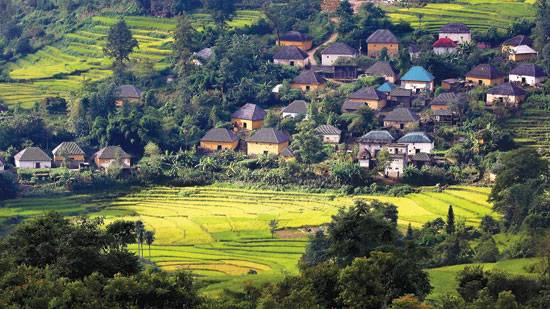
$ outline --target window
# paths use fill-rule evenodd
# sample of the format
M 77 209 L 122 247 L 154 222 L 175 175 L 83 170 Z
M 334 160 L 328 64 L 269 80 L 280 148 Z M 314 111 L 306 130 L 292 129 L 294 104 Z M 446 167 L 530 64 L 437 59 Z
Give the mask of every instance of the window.
M 219 151 L 223 149 L 222 145 L 217 145 L 217 150 Z
M 42 165 L 38 162 L 35 163 L 35 168 L 40 168 L 41 166 Z
M 245 121 L 243 124 L 243 128 L 247 128 L 247 124 Z
M 290 61 L 290 66 L 294 66 L 295 64 L 295 62 L 294 61 Z
M 399 125 L 400 129 L 404 129 L 404 123 L 400 123 Z
M 483 85 L 483 81 L 482 80 L 478 80 L 478 85 Z
M 312 88 L 308 85 L 307 84 L 305 88 L 306 90 L 307 91 L 308 91 Z
M 268 155 L 270 153 L 267 151 L 263 151 L 264 156 L 265 155 Z
M 526 83 L 526 78 L 524 77 L 522 77 L 522 83 L 526 84 L 524 83 Z
M 420 153 L 420 149 L 415 149 L 415 153 Z

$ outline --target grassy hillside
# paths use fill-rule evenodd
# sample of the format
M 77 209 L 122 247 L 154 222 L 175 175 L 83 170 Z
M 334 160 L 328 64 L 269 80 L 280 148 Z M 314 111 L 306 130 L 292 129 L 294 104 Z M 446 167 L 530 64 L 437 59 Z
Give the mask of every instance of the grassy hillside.
M 468 266 L 478 265 L 482 266 L 486 270 L 498 269 L 516 275 L 529 275 L 527 276 L 533 275 L 527 272 L 527 268 L 531 265 L 537 263 L 537 259 L 533 258 L 529 258 L 527 259 L 518 259 L 504 260 L 494 263 L 468 264 L 449 266 L 431 269 L 428 270 L 431 283 L 434 288 L 432 292 L 428 297 L 430 299 L 437 299 L 446 294 L 455 294 L 458 284 L 456 280 L 457 273 Z
M 543 156 L 550 159 L 550 110 L 545 110 L 532 108 L 524 110 L 521 116 L 512 118 L 507 122 L 507 126 L 515 133 L 515 141 L 522 145 L 534 147 L 538 150 L 543 152 Z
M 398 205 L 400 224 L 404 229 L 409 222 L 416 226 L 434 218 L 445 216 L 449 205 L 453 205 L 456 217 L 465 219 L 469 224 L 478 224 L 481 217 L 486 214 L 493 214 L 487 200 L 488 188 L 466 187 L 461 186 L 453 187 L 439 194 L 427 188 L 423 192 L 402 197 L 368 196 L 342 196 L 334 194 L 315 194 L 299 192 L 283 192 L 251 190 L 224 186 L 210 186 L 206 187 L 178 188 L 156 187 L 110 200 L 96 199 L 90 196 L 66 197 L 55 199 L 22 199 L 7 202 L 6 207 L 0 209 L 0 223 L 15 215 L 34 216 L 48 210 L 56 210 L 69 215 L 77 213 L 95 211 L 93 216 L 104 216 L 108 222 L 120 219 L 142 220 L 148 229 L 156 231 L 156 240 L 151 249 L 151 261 L 165 270 L 189 269 L 209 283 L 204 292 L 214 292 L 240 285 L 243 281 L 252 280 L 256 282 L 275 280 L 287 273 L 297 273 L 297 260 L 303 254 L 308 234 L 304 227 L 321 225 L 330 221 L 339 208 L 351 206 L 354 199 L 377 199 Z M 274 218 L 278 220 L 281 231 L 272 239 L 267 223 Z M 247 274 L 253 269 L 257 275 Z
M 389 7 L 386 8 L 392 21 L 397 22 L 403 20 L 411 23 L 416 28 L 421 27 L 430 31 L 435 32 L 444 24 L 452 22 L 458 22 L 466 24 L 473 30 L 485 30 L 491 26 L 504 29 L 514 21 L 523 18 L 534 18 L 535 12 L 533 5 L 533 0 L 520 1 L 510 0 L 460 0 L 450 3 L 430 3 L 423 7 L 419 8 Z M 422 22 L 420 26 L 418 15 L 423 15 Z
M 118 21 L 118 17 L 98 16 L 92 18 L 87 24 L 75 32 L 66 34 L 61 41 L 46 47 L 15 62 L 8 64 L 9 77 L 15 81 L 11 83 L 0 83 L 0 98 L 4 99 L 9 105 L 21 104 L 23 108 L 29 108 L 44 97 L 55 95 L 70 98 L 71 91 L 78 90 L 84 81 L 91 81 L 101 79 L 111 74 L 110 67 L 112 62 L 104 57 L 102 49 L 109 27 Z M 166 67 L 169 63 L 168 58 L 171 52 L 172 33 L 176 25 L 176 20 L 172 19 L 138 16 L 132 16 L 125 19 L 139 43 L 139 48 L 131 55 L 132 59 L 143 61 L 150 61 L 159 69 Z M 241 27 L 252 24 L 260 17 L 260 13 L 255 11 L 239 11 L 235 19 L 229 23 L 229 27 Z M 194 26 L 199 30 L 212 22 L 210 16 L 206 14 L 194 14 L 192 17 Z

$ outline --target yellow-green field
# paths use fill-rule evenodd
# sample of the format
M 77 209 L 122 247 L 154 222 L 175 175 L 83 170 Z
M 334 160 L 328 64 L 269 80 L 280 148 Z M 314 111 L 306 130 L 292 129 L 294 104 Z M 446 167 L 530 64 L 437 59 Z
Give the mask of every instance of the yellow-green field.
M 22 199 L 10 201 L 0 211 L 0 223 L 15 215 L 26 217 L 34 216 L 49 210 L 56 210 L 68 215 L 87 212 L 97 216 L 104 216 L 107 222 L 122 219 L 144 221 L 146 228 L 156 231 L 156 240 L 151 249 L 151 261 L 165 270 L 188 269 L 210 284 L 203 291 L 213 293 L 225 288 L 237 287 L 244 281 L 262 282 L 275 280 L 286 274 L 297 273 L 297 261 L 303 253 L 307 239 L 306 227 L 316 226 L 328 223 L 339 208 L 352 206 L 354 199 L 377 200 L 394 203 L 398 208 L 400 226 L 404 229 L 408 223 L 418 227 L 428 220 L 446 216 L 449 205 L 453 205 L 456 217 L 476 226 L 485 214 L 495 215 L 486 201 L 489 188 L 458 186 L 452 187 L 440 193 L 426 187 L 422 192 L 401 197 L 375 196 L 349 196 L 330 193 L 318 194 L 299 192 L 285 192 L 245 189 L 232 186 L 216 185 L 216 186 L 181 188 L 158 187 L 144 190 L 113 199 L 99 199 L 86 195 L 48 199 Z M 278 219 L 281 231 L 272 239 L 267 223 L 273 219 Z M 258 274 L 247 274 L 252 269 Z M 144 256 L 150 257 L 147 249 Z
M 454 22 L 464 23 L 474 30 L 485 30 L 492 26 L 502 29 L 506 29 L 511 23 L 522 18 L 533 19 L 535 15 L 535 10 L 533 6 L 534 0 L 519 1 L 513 0 L 460 0 L 450 3 L 429 3 L 425 6 L 420 8 L 414 7 L 409 8 L 392 6 L 385 8 L 392 21 L 396 22 L 403 20 L 411 23 L 413 27 L 426 29 L 433 32 L 437 31 L 443 24 Z M 419 13 L 422 17 L 420 24 Z
M 111 61 L 103 56 L 103 48 L 109 27 L 118 21 L 118 17 L 96 16 L 91 18 L 90 23 L 72 33 L 66 34 L 59 42 L 41 49 L 36 52 L 8 65 L 9 76 L 15 82 L 7 83 L 0 83 L 0 97 L 10 105 L 20 104 L 25 108 L 30 108 L 35 103 L 48 96 L 60 96 L 69 99 L 72 91 L 79 90 L 84 81 L 92 81 L 104 78 L 111 74 Z M 148 61 L 153 63 L 157 69 L 162 69 L 170 63 L 168 57 L 171 53 L 172 33 L 176 26 L 176 18 L 161 18 L 138 16 L 129 16 L 124 18 L 139 43 L 139 48 L 129 57 L 138 62 Z M 253 24 L 261 17 L 260 13 L 256 11 L 238 11 L 234 20 L 229 23 L 229 27 L 242 27 Z M 212 23 L 210 16 L 206 14 L 193 14 L 192 19 L 193 25 L 200 30 L 205 26 Z
M 523 146 L 535 147 L 545 158 L 550 158 L 550 111 L 542 109 L 537 109 L 533 108 L 531 109 L 527 109 L 523 111 L 521 116 L 512 118 L 507 121 L 507 127 L 513 131 L 516 142 Z

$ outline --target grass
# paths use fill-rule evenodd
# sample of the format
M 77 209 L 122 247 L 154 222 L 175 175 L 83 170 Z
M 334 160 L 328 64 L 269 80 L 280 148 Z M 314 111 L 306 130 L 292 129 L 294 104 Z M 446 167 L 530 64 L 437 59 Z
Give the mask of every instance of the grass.
M 10 78 L 14 81 L 9 83 L 0 83 L 0 97 L 11 106 L 19 104 L 24 108 L 31 108 L 35 103 L 48 96 L 59 96 L 69 99 L 80 89 L 84 81 L 93 81 L 103 79 L 111 74 L 111 60 L 103 56 L 103 46 L 109 27 L 118 21 L 118 17 L 110 16 L 94 16 L 85 26 L 74 32 L 64 35 L 63 39 L 58 42 L 43 48 L 14 62 L 7 64 Z M 140 16 L 129 16 L 125 19 L 140 46 L 129 57 L 138 62 L 151 61 L 157 69 L 163 69 L 169 65 L 169 58 L 171 54 L 172 34 L 176 26 L 176 18 L 160 18 Z M 261 13 L 257 11 L 238 11 L 235 18 L 229 23 L 229 27 L 236 28 L 252 25 L 261 17 Z M 199 30 L 212 23 L 211 17 L 207 14 L 193 14 L 192 19 L 193 25 Z
M 316 226 L 330 222 L 331 218 L 340 208 L 352 206 L 355 199 L 378 200 L 394 203 L 398 207 L 400 227 L 404 229 L 409 223 L 419 228 L 426 221 L 445 216 L 449 205 L 453 205 L 457 218 L 462 218 L 469 224 L 477 225 L 484 214 L 492 214 L 491 205 L 486 203 L 488 188 L 460 186 L 452 187 L 440 193 L 432 192 L 432 188 L 424 188 L 422 192 L 401 197 L 377 196 L 348 196 L 331 193 L 317 194 L 301 192 L 285 192 L 245 189 L 227 185 L 183 188 L 156 187 L 110 199 L 87 196 L 71 196 L 52 199 L 38 199 L 30 198 L 8 201 L 0 211 L 0 222 L 16 215 L 27 217 L 39 215 L 49 210 L 56 210 L 68 215 L 85 212 L 104 217 L 107 223 L 117 220 L 142 220 L 148 229 L 155 230 L 156 240 L 150 251 L 150 260 L 164 270 L 189 269 L 205 284 L 204 293 L 216 294 L 224 288 L 237 289 L 246 281 L 252 281 L 258 284 L 280 278 L 287 274 L 297 274 L 297 261 L 304 252 L 308 234 L 303 227 Z M 292 231 L 292 237 L 284 236 L 282 232 L 272 239 L 267 223 L 273 219 L 278 219 L 280 229 Z M 144 254 L 149 259 L 149 249 Z M 252 270 L 258 274 L 248 274 Z
M 492 26 L 504 30 L 512 23 L 522 18 L 533 19 L 535 15 L 535 10 L 532 1 L 498 0 L 459 0 L 451 3 L 429 3 L 423 7 L 414 7 L 410 8 L 391 6 L 385 8 L 389 16 L 393 22 L 406 21 L 416 28 L 423 28 L 432 32 L 437 32 L 441 26 L 447 23 L 456 22 L 467 24 L 473 30 L 485 30 Z M 418 15 L 422 13 L 422 25 L 419 21 Z
M 533 147 L 540 151 L 545 158 L 550 158 L 550 111 L 541 109 L 530 108 L 523 111 L 521 117 L 514 117 L 507 121 L 507 127 L 513 131 L 514 135 L 514 139 L 519 145 Z
M 521 275 L 534 276 L 534 274 L 529 273 L 526 268 L 538 262 L 536 258 L 528 258 L 526 259 L 518 259 L 504 260 L 492 263 L 465 264 L 429 269 L 428 271 L 431 284 L 434 288 L 428 298 L 429 299 L 434 300 L 438 299 L 447 294 L 456 294 L 456 288 L 458 287 L 458 283 L 456 279 L 457 274 L 466 267 L 469 266 L 480 265 L 486 270 L 498 269 L 515 275 Z

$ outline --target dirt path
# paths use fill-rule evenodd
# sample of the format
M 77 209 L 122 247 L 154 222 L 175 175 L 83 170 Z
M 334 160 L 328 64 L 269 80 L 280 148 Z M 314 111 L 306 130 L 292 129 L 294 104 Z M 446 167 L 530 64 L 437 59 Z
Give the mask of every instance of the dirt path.
M 338 33 L 334 32 L 328 39 L 320 45 L 312 49 L 307 52 L 309 61 L 311 65 L 316 65 L 318 64 L 317 61 L 314 56 L 315 52 L 320 48 L 328 44 L 335 42 L 338 36 Z

